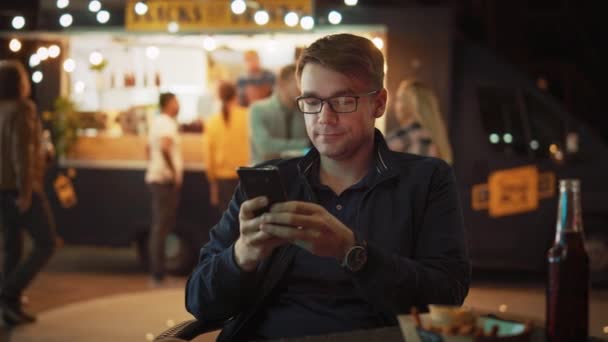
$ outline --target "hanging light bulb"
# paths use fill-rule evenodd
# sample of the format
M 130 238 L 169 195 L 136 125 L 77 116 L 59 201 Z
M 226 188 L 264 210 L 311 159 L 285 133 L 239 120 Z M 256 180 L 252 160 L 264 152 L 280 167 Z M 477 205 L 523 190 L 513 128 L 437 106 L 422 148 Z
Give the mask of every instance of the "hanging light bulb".
M 141 1 L 139 1 L 135 4 L 134 9 L 137 15 L 144 15 L 146 14 L 148 10 L 148 6 L 145 2 Z
M 96 51 L 95 51 L 91 53 L 89 57 L 89 61 L 92 65 L 96 66 L 100 65 L 103 61 L 104 57 L 103 56 L 100 52 Z
M 344 0 L 345 5 L 350 6 L 356 6 L 358 2 L 358 0 Z
M 32 81 L 35 83 L 40 83 L 43 79 L 43 73 L 40 71 L 35 71 L 32 75 Z
M 25 25 L 26 22 L 24 17 L 22 16 L 15 16 L 12 20 L 12 25 L 14 29 L 18 30 L 22 29 Z
M 335 25 L 339 24 L 342 20 L 342 16 L 338 11 L 332 10 L 334 11 L 330 11 L 328 15 L 328 20 L 331 24 Z
M 259 25 L 264 25 L 268 23 L 269 21 L 269 13 L 264 10 L 260 10 L 256 12 L 254 16 L 254 21 Z
M 57 0 L 56 5 L 58 9 L 63 9 L 69 6 L 69 0 Z
M 67 58 L 63 63 L 63 68 L 66 72 L 70 73 L 74 71 L 76 66 L 76 65 L 75 61 L 71 58 Z
M 233 13 L 238 15 L 243 14 L 246 10 L 247 6 L 245 1 L 243 0 L 233 0 L 231 4 L 231 9 Z
M 66 28 L 72 25 L 73 22 L 73 18 L 71 14 L 67 13 L 62 15 L 61 15 L 59 19 L 59 22 L 62 27 Z
M 101 2 L 97 0 L 92 0 L 91 2 L 90 0 L 88 7 L 89 11 L 94 12 L 98 12 L 101 8 Z
M 97 13 L 96 18 L 99 23 L 104 24 L 108 22 L 110 18 L 110 14 L 109 12 L 105 10 L 102 10 Z
M 48 54 L 50 58 L 55 58 L 59 56 L 61 52 L 61 50 L 59 46 L 55 44 L 52 45 L 48 47 Z
M 16 52 L 20 51 L 22 47 L 22 43 L 18 39 L 14 38 L 10 40 L 9 44 L 9 48 L 12 52 Z
M 300 23 L 301 27 L 305 30 L 311 30 L 314 26 L 314 19 L 310 16 L 305 16 L 300 19 Z
M 285 24 L 290 27 L 295 27 L 299 22 L 299 17 L 297 13 L 294 12 L 290 12 L 285 15 L 284 20 Z

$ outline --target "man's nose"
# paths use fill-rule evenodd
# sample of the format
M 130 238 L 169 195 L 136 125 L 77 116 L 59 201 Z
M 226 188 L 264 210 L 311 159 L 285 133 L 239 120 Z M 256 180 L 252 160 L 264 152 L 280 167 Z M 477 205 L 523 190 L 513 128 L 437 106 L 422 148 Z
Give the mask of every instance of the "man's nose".
M 338 120 L 338 114 L 333 110 L 329 104 L 330 103 L 324 103 L 321 112 L 318 113 L 318 123 L 327 124 L 335 124 Z

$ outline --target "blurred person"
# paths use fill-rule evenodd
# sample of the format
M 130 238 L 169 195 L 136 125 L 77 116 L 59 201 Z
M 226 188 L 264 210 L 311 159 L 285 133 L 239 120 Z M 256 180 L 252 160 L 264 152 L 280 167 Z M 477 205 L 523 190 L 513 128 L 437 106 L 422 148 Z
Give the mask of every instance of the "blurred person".
M 19 61 L 0 61 L 0 152 L 1 156 L 0 177 L 0 218 L 3 236 L 3 278 L 0 294 L 0 304 L 4 321 L 9 325 L 35 322 L 36 317 L 24 311 L 21 302 L 22 293 L 49 260 L 55 249 L 56 238 L 53 219 L 44 190 L 44 178 L 46 151 L 43 140 L 41 121 L 37 114 L 35 104 L 29 99 L 31 88 L 26 70 Z M 33 248 L 22 263 L 23 250 L 23 230 L 28 231 L 33 243 Z
M 240 105 L 246 107 L 258 100 L 266 98 L 272 94 L 275 81 L 275 75 L 270 71 L 262 68 L 261 65 L 258 53 L 254 50 L 247 50 L 244 54 L 244 59 L 246 74 L 238 78 L 237 83 L 239 101 Z
M 405 80 L 401 83 L 397 91 L 395 106 L 395 114 L 400 127 L 387 135 L 388 147 L 395 151 L 441 158 L 450 164 L 453 163 L 451 147 L 445 122 L 440 111 L 437 97 L 432 90 L 421 82 Z
M 177 211 L 183 175 L 183 163 L 180 145 L 180 139 L 177 120 L 176 119 L 179 112 L 179 103 L 175 94 L 171 93 L 162 93 L 159 98 L 160 114 L 154 118 L 150 126 L 147 150 L 149 158 L 145 179 L 151 193 L 152 223 L 149 238 L 149 265 L 152 279 L 151 280 L 153 286 L 162 286 L 165 276 L 165 241 L 168 234 L 175 228 Z
M 281 153 L 294 150 L 303 150 L 309 147 L 310 142 L 306 134 L 304 119 L 296 106 L 295 99 L 299 94 L 298 86 L 295 76 L 295 65 L 291 64 L 283 67 L 279 72 L 276 89 L 272 97 L 257 102 L 252 105 L 249 112 L 251 143 L 251 155 L 253 164 L 280 157 Z
M 210 189 L 210 203 L 222 211 L 226 208 L 238 183 L 238 178 L 236 170 L 239 166 L 247 165 L 250 160 L 249 145 L 243 142 L 249 139 L 248 115 L 246 109 L 238 105 L 237 91 L 234 84 L 227 82 L 221 82 L 218 87 L 218 94 L 221 101 L 221 112 L 211 116 L 205 125 L 206 129 L 203 135 L 203 154 L 206 176 L 208 180 Z
M 279 160 L 267 163 L 278 167 L 288 198 L 287 202 L 274 204 L 269 211 L 259 216 L 253 214 L 268 204 L 266 197 L 247 199 L 241 187 L 237 189 L 227 211 L 210 233 L 210 241 L 201 250 L 199 263 L 189 278 L 186 287 L 186 309 L 199 320 L 206 322 L 225 322 L 218 341 L 240 341 L 291 338 L 397 325 L 397 315 L 409 312 L 413 306 L 423 309 L 429 304 L 461 305 L 467 295 L 470 282 L 470 263 L 466 253 L 461 209 L 453 169 L 440 159 L 390 151 L 380 131 L 375 129 L 375 120 L 384 114 L 387 98 L 384 82 L 384 58 L 381 51 L 368 39 L 350 34 L 337 34 L 321 38 L 306 48 L 298 61 L 297 74 L 302 94 L 296 102 L 305 119 L 307 132 L 314 146 L 305 157 Z

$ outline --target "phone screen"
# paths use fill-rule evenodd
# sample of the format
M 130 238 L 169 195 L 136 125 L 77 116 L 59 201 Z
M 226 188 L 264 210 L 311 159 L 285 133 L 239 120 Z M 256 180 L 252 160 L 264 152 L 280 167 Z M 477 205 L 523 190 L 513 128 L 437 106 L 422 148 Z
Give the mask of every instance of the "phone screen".
M 250 199 L 261 196 L 266 196 L 269 201 L 269 206 L 255 212 L 256 217 L 268 211 L 271 206 L 276 203 L 286 201 L 286 197 L 278 168 L 275 166 L 267 166 L 262 168 L 244 167 L 240 167 L 237 171 L 241 184 L 241 187 L 248 199 Z

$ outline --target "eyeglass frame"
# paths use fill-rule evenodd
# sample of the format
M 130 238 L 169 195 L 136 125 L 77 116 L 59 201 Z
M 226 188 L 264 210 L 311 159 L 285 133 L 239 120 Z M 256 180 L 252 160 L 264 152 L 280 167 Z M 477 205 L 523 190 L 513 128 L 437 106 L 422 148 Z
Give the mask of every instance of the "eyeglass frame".
M 375 95 L 379 93 L 381 89 L 375 90 L 364 94 L 344 95 L 339 95 L 333 96 L 326 98 L 321 98 L 314 96 L 307 95 L 299 96 L 295 98 L 296 106 L 301 113 L 308 115 L 313 115 L 321 113 L 323 109 L 324 104 L 327 103 L 330 108 L 334 113 L 341 114 L 356 112 L 358 108 L 358 103 L 360 98 Z M 351 111 L 336 111 L 328 100 L 340 97 L 350 97 L 355 98 L 355 108 Z M 300 99 L 313 98 L 322 101 L 318 112 L 305 112 L 301 110 L 299 103 Z

